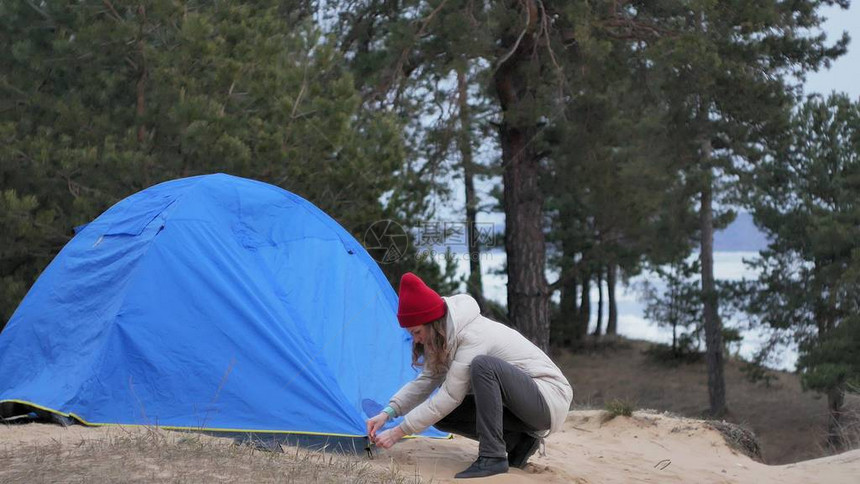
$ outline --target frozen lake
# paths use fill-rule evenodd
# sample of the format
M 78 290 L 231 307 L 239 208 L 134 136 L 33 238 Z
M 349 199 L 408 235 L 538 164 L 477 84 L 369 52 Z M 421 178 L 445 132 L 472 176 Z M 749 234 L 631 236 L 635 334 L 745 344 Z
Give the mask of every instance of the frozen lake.
M 618 332 L 625 337 L 667 344 L 671 344 L 672 338 L 671 328 L 662 326 L 644 318 L 645 305 L 641 300 L 639 288 L 643 282 L 647 281 L 660 288 L 664 287 L 656 275 L 645 273 L 630 280 L 628 285 L 619 284 L 617 288 Z M 485 297 L 503 303 L 507 302 L 506 276 L 498 274 L 504 269 L 506 256 L 502 250 L 498 249 L 481 255 L 483 281 Z M 714 254 L 715 278 L 725 280 L 755 279 L 756 274 L 745 266 L 742 260 L 756 258 L 757 251 L 721 251 Z M 743 341 L 729 348 L 732 353 L 738 353 L 741 357 L 750 358 L 761 346 L 765 339 L 763 333 L 751 331 L 742 331 Z M 794 370 L 797 358 L 796 348 L 783 348 L 776 359 L 771 365 L 780 369 Z M 590 331 L 596 326 L 598 289 L 594 286 L 590 292 L 592 308 Z M 458 259 L 458 274 L 463 275 L 468 274 L 468 260 L 465 254 L 455 254 Z M 723 321 L 726 327 L 737 327 L 740 321 Z M 550 281 L 555 280 L 556 274 L 547 274 Z M 604 307 L 604 327 L 608 309 Z

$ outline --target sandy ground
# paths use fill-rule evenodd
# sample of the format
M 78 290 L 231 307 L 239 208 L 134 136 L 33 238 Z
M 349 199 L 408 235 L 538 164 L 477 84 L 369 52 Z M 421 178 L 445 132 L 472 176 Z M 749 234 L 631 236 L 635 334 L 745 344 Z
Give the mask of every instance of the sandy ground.
M 860 474 L 860 449 L 834 456 L 787 465 L 769 466 L 757 462 L 730 447 L 720 433 L 706 426 L 702 421 L 680 418 L 658 413 L 637 412 L 631 417 L 618 417 L 602 423 L 602 410 L 571 411 L 563 430 L 549 437 L 546 442 L 545 455 L 535 455 L 526 470 L 512 469 L 508 474 L 478 480 L 474 482 L 522 483 L 618 483 L 641 482 L 661 483 L 680 482 L 711 483 L 746 482 L 781 483 L 856 483 Z M 377 476 L 392 475 L 393 468 L 409 482 L 417 474 L 422 482 L 451 482 L 455 473 L 469 466 L 477 454 L 477 443 L 462 437 L 449 440 L 414 439 L 404 440 L 388 451 L 380 451 L 369 465 L 378 470 Z M 0 426 L 0 457 L 33 451 L 40 446 L 79 446 L 83 442 L 131 433 L 153 432 L 145 429 L 67 427 L 44 424 Z M 169 477 L 169 469 L 161 469 L 155 476 Z M 215 445 L 227 443 L 225 439 L 208 438 Z M 0 462 L 0 481 L 3 481 L 3 466 Z
M 672 417 L 662 414 L 637 412 L 631 417 L 618 417 L 601 424 L 602 411 L 572 411 L 562 431 L 546 439 L 546 454 L 533 456 L 526 470 L 512 469 L 508 474 L 479 480 L 503 483 L 623 483 L 638 482 L 667 483 L 671 482 L 702 483 L 754 482 L 759 483 L 860 483 L 860 449 L 834 456 L 788 465 L 770 466 L 759 463 L 731 448 L 720 433 L 707 427 L 700 421 Z M 380 454 L 375 465 L 388 466 L 393 461 L 407 475 L 413 475 L 416 466 L 422 479 L 437 482 L 453 481 L 453 475 L 467 467 L 477 457 L 477 444 L 463 437 L 447 441 L 413 439 L 401 442 L 388 451 Z
M 636 409 L 655 409 L 693 418 L 700 418 L 708 413 L 707 365 L 703 359 L 696 363 L 669 365 L 657 363 L 644 352 L 653 344 L 640 341 L 604 339 L 602 345 L 572 352 L 565 350 L 556 351 L 553 358 L 575 388 L 575 410 L 603 409 L 607 402 L 618 399 L 628 402 Z M 774 379 L 769 385 L 751 382 L 742 370 L 744 363 L 735 359 L 726 359 L 724 371 L 728 412 L 725 420 L 744 426 L 755 433 L 765 462 L 769 464 L 786 464 L 823 457 L 831 454 L 824 442 L 829 417 L 826 397 L 814 391 L 803 391 L 800 375 L 783 372 L 767 372 Z M 845 400 L 845 416 L 860 415 L 860 395 L 847 394 Z M 860 428 L 860 420 L 846 424 Z M 860 433 L 854 439 L 860 443 Z
M 64 427 L 53 424 L 30 423 L 28 424 L 0 425 L 0 448 L 9 449 L 17 448 L 22 450 L 28 447 L 51 444 L 58 445 L 73 445 L 83 441 L 87 441 L 104 438 L 110 435 L 128 433 L 143 433 L 146 429 L 139 427 L 122 427 L 118 426 L 102 427 L 87 427 L 80 425 L 75 425 Z

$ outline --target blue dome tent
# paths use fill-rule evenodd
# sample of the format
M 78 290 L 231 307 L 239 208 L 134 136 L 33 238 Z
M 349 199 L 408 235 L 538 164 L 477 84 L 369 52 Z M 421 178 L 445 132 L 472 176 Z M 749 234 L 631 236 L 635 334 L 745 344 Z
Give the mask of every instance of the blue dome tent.
M 0 335 L 0 418 L 35 411 L 71 418 L 87 425 L 123 424 L 257 436 L 320 436 L 364 438 L 366 417 L 375 415 L 400 386 L 413 378 L 409 334 L 398 327 L 396 317 L 397 295 L 367 252 L 346 230 L 306 200 L 272 185 L 221 174 L 167 181 L 124 199 L 78 232 L 39 277 Z M 426 435 L 443 436 L 432 428 Z

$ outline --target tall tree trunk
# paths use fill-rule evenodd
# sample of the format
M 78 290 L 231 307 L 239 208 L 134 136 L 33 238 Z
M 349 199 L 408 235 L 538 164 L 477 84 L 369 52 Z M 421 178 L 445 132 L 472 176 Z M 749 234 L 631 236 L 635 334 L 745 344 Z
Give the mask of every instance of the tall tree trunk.
M 843 450 L 846 446 L 842 425 L 842 416 L 845 393 L 844 385 L 840 385 L 827 391 L 827 400 L 829 413 L 827 443 L 837 450 Z
M 602 270 L 598 268 L 596 281 L 598 290 L 598 301 L 596 326 L 594 332 L 594 336 L 599 337 L 602 331 L 603 309 L 603 298 L 604 300 L 603 283 Z
M 560 314 L 559 320 L 562 327 L 558 333 L 561 335 L 560 342 L 563 347 L 571 347 L 581 343 L 577 329 L 579 323 L 579 319 L 577 299 L 577 282 L 575 278 L 570 278 L 563 283 L 561 290 L 559 310 Z
M 479 232 L 476 223 L 477 208 L 478 204 L 474 186 L 474 175 L 473 154 L 471 142 L 471 115 L 468 102 L 468 86 L 465 66 L 458 70 L 458 98 L 460 125 L 460 129 L 458 137 L 458 147 L 461 155 L 465 189 L 467 239 L 470 273 L 467 283 L 467 292 L 476 299 L 481 309 L 485 309 L 482 285 Z
M 504 203 L 506 218 L 505 236 L 507 259 L 509 319 L 521 333 L 542 349 L 548 350 L 548 285 L 544 274 L 545 260 L 545 243 L 542 228 L 542 197 L 537 186 L 538 178 L 538 165 L 536 157 L 528 142 L 533 135 L 532 130 L 522 130 L 503 122 L 501 127 L 504 170 Z
M 568 237 L 564 237 L 561 242 L 562 255 L 560 296 L 559 311 L 560 315 L 559 320 L 561 324 L 558 333 L 561 337 L 561 343 L 563 347 L 578 347 L 584 342 L 579 330 L 580 322 L 579 308 L 577 291 L 578 287 L 577 267 L 575 262 L 576 256 L 575 248 L 577 243 Z M 562 208 L 561 220 L 570 220 L 572 216 Z
M 678 324 L 678 313 L 677 309 L 678 301 L 678 288 L 672 283 L 670 295 L 669 318 L 672 328 L 672 355 L 678 356 L 680 353 L 678 346 L 677 330 Z
M 700 218 L 701 240 L 701 276 L 706 348 L 706 358 L 708 373 L 708 382 L 710 411 L 713 417 L 720 417 L 726 413 L 726 394 L 724 376 L 723 345 L 722 340 L 722 327 L 718 311 L 718 301 L 713 269 L 713 241 L 714 233 L 713 210 L 713 175 L 710 167 L 711 145 L 709 140 L 702 143 L 702 160 L 704 168 L 702 184 Z
M 842 420 L 845 391 L 845 384 L 840 380 L 839 384 L 827 390 L 828 420 L 826 443 L 836 450 L 844 450 L 846 442 L 843 435 Z M 835 326 L 836 317 L 832 308 L 820 298 L 814 308 L 819 342 L 826 339 Z M 820 294 L 831 293 L 831 288 L 816 284 L 816 292 Z M 815 259 L 815 272 L 819 273 L 825 262 Z
M 138 143 L 143 144 L 147 137 L 147 132 L 145 123 L 146 107 L 146 89 L 148 78 L 148 71 L 145 47 L 145 30 L 147 18 L 145 6 L 142 2 L 138 7 L 139 23 L 137 43 L 136 44 L 139 66 L 138 78 L 136 84 L 136 113 L 138 125 L 137 134 L 137 139 Z M 143 177 L 142 182 L 145 187 L 151 184 L 149 157 L 143 157 L 142 173 Z
M 142 4 L 138 6 L 139 26 L 137 44 L 137 50 L 139 66 L 138 79 L 136 85 L 136 94 L 137 98 L 136 109 L 139 124 L 137 134 L 138 143 L 145 141 L 146 131 L 143 119 L 146 111 L 145 104 L 145 94 L 146 80 L 148 75 L 146 61 L 144 45 L 144 29 L 146 21 L 146 15 L 145 6 Z
M 578 331 L 578 339 L 584 342 L 586 338 L 591 313 L 590 296 L 590 274 L 586 273 L 582 279 L 581 298 L 577 331 Z
M 548 350 L 549 336 L 548 285 L 545 275 L 545 240 L 543 230 L 543 195 L 539 186 L 539 157 L 533 141 L 537 132 L 536 122 L 523 119 L 521 103 L 533 100 L 536 95 L 534 85 L 530 85 L 526 66 L 532 61 L 539 8 L 534 0 L 525 0 L 523 4 L 527 14 L 526 36 L 512 32 L 502 37 L 501 48 L 508 53 L 494 75 L 494 83 L 502 113 L 499 131 L 503 168 L 505 224 L 505 241 L 507 257 L 508 291 L 508 311 L 511 322 L 525 336 L 543 350 Z
M 614 262 L 610 262 L 607 272 L 608 309 L 608 318 L 606 332 L 607 335 L 617 335 L 617 317 L 618 319 L 617 309 L 616 292 L 615 292 L 617 281 L 617 266 Z

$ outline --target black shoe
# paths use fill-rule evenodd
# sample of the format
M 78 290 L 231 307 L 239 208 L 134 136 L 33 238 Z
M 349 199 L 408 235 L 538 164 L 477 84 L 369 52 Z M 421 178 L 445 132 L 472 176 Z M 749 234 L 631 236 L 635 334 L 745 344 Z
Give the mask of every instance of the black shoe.
M 528 435 L 524 435 L 508 454 L 508 466 L 522 469 L 526 467 L 529 459 L 538 449 L 540 444 L 540 439 Z
M 485 477 L 508 472 L 508 463 L 506 458 L 480 457 L 469 467 L 465 470 L 455 475 L 454 477 L 459 479 L 464 478 L 470 478 Z

